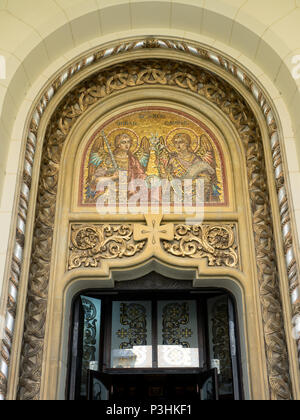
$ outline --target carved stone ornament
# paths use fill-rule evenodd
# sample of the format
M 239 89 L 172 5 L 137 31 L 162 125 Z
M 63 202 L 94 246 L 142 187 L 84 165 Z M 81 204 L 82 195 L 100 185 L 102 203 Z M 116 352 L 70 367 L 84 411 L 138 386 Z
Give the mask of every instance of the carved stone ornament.
M 149 243 L 156 247 L 160 245 L 160 240 L 164 239 L 171 240 L 174 238 L 174 228 L 173 223 L 161 224 L 163 216 L 161 215 L 156 215 L 146 214 L 145 217 L 147 225 L 141 224 L 134 224 L 134 239 L 138 241 L 144 239 L 148 239 Z
M 145 249 L 146 241 L 141 239 L 148 239 L 152 245 L 156 246 L 160 243 L 165 251 L 177 257 L 207 258 L 208 266 L 223 266 L 233 268 L 239 268 L 238 248 L 235 236 L 236 225 L 230 224 L 206 225 L 174 225 L 170 223 L 160 225 L 162 217 L 146 215 L 148 227 L 143 224 L 128 225 L 106 224 L 72 224 L 68 264 L 68 270 L 83 267 L 99 267 L 102 259 L 111 259 L 134 256 Z
M 207 258 L 208 266 L 223 266 L 233 268 L 239 268 L 239 260 L 235 235 L 235 225 L 229 224 L 209 225 L 205 224 L 197 225 L 186 225 L 182 224 L 175 226 L 175 240 L 171 242 L 167 241 L 163 241 L 163 246 L 164 250 L 173 255 L 178 257 L 203 258 Z
M 70 270 L 81 267 L 98 267 L 101 263 L 101 259 L 112 259 L 126 257 L 131 257 L 143 250 L 146 241 L 141 241 L 137 242 L 133 240 L 133 225 L 97 224 L 85 224 L 85 225 L 71 224 L 71 243 L 68 261 L 68 269 Z
M 30 270 L 28 281 L 28 292 L 20 370 L 19 399 L 39 399 L 41 383 L 50 268 L 52 249 L 58 179 L 62 149 L 67 136 L 79 117 L 93 105 L 99 103 L 112 94 L 139 86 L 172 86 L 202 97 L 211 102 L 225 114 L 235 127 L 244 146 L 247 167 L 249 196 L 251 204 L 252 218 L 261 304 L 270 395 L 270 399 L 291 399 L 291 389 L 289 367 L 276 260 L 272 220 L 262 138 L 258 123 L 250 107 L 238 91 L 220 77 L 204 68 L 179 62 L 156 59 L 158 60 L 131 61 L 104 70 L 80 83 L 68 93 L 57 108 L 50 121 L 45 135 L 41 165 Z M 32 120 L 31 131 L 36 139 L 39 115 Z M 270 137 L 278 129 L 273 119 L 269 126 Z M 5 392 L 6 380 L 4 376 L 1 386 L 1 393 Z

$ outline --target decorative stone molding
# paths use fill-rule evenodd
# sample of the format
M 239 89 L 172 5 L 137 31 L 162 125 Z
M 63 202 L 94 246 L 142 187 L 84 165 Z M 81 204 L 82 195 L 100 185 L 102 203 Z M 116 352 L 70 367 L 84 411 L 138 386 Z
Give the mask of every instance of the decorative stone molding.
M 22 264 L 28 204 L 31 186 L 33 164 L 35 156 L 37 137 L 37 133 L 41 119 L 49 103 L 62 86 L 76 74 L 94 64 L 110 57 L 147 48 L 163 49 L 182 53 L 184 59 L 190 56 L 200 58 L 214 64 L 234 76 L 253 96 L 260 107 L 264 116 L 269 130 L 270 146 L 272 152 L 274 164 L 274 174 L 276 180 L 281 221 L 287 272 L 290 286 L 293 314 L 299 314 L 299 283 L 292 232 L 291 231 L 289 201 L 287 195 L 287 189 L 282 161 L 278 127 L 274 113 L 262 90 L 241 67 L 218 53 L 188 42 L 161 39 L 151 40 L 137 40 L 120 43 L 111 48 L 96 50 L 65 70 L 53 81 L 49 85 L 41 97 L 33 113 L 27 137 L 23 176 L 18 207 L 17 226 L 9 283 L 9 290 L 5 328 L 5 337 L 1 345 L 0 390 L 0 399 L 5 399 L 11 349 L 14 330 L 14 320 L 17 307 L 18 289 Z M 275 377 L 271 374 L 270 383 L 272 398 L 280 397 L 289 399 L 288 382 L 285 374 L 286 368 L 280 369 L 286 357 L 281 350 L 273 350 L 282 348 L 282 333 L 280 333 L 279 345 L 272 345 L 272 335 L 282 331 L 282 322 L 277 319 L 275 328 L 271 331 L 265 331 L 267 339 L 267 350 L 269 370 L 274 370 Z M 217 93 L 218 88 L 215 79 L 212 85 L 205 86 L 202 81 L 194 78 L 190 79 L 181 74 L 178 78 L 174 77 L 174 84 L 205 96 L 219 106 L 236 123 L 242 123 L 242 127 L 246 127 L 245 120 L 239 101 L 227 103 Z M 262 305 L 264 309 L 264 321 L 270 330 L 272 323 L 268 316 L 271 306 L 274 318 L 279 312 L 280 307 L 268 305 L 266 299 L 273 294 L 268 291 L 268 280 L 273 291 L 277 288 L 276 272 L 267 276 L 269 280 L 264 277 L 264 269 L 270 265 L 264 262 L 265 254 L 263 246 L 258 251 L 258 267 L 262 288 L 266 287 L 266 295 L 262 299 Z M 21 385 L 25 387 L 23 395 L 26 398 L 38 398 L 41 362 L 41 353 L 34 362 L 23 363 Z M 265 209 L 261 206 L 254 194 L 263 189 L 259 185 L 259 174 L 254 177 L 250 191 L 252 202 L 261 207 L 254 214 L 255 235 L 268 246 L 269 250 L 274 246 L 264 242 L 262 229 L 258 227 L 263 218 Z M 255 142 L 256 135 L 250 140 L 251 136 L 242 130 L 241 135 L 244 140 L 248 156 L 247 162 L 251 166 L 250 160 L 258 157 L 249 156 L 250 144 Z M 90 90 L 90 103 L 94 103 L 98 99 L 102 97 L 108 87 L 103 85 L 100 89 Z M 62 124 L 59 131 L 58 144 L 60 148 L 66 134 L 69 130 L 69 123 L 62 118 Z M 74 120 L 87 107 L 80 102 L 79 107 L 80 113 L 74 108 L 68 112 L 73 125 Z M 42 337 L 37 348 L 34 344 L 34 354 L 42 351 L 42 344 L 43 332 L 37 336 Z M 284 355 L 279 358 L 278 368 L 275 367 L 277 359 L 273 357 L 273 352 Z M 254 145 L 254 152 L 263 153 L 262 147 Z M 37 361 L 36 370 L 37 376 L 30 371 Z M 250 123 L 251 133 L 255 133 L 254 124 Z M 277 380 L 283 378 L 283 383 L 278 384 Z M 48 297 L 42 293 L 41 300 Z M 39 310 L 37 306 L 38 312 L 45 311 L 44 307 Z M 45 229 L 43 235 L 46 246 Z M 24 350 L 26 354 L 26 337 Z M 51 237 L 51 226 L 48 231 Z M 46 283 L 43 290 L 48 288 Z M 271 227 L 268 236 L 272 233 Z M 277 294 L 275 302 L 279 299 Z M 121 84 L 120 88 L 126 87 Z M 50 260 L 46 259 L 48 265 Z M 146 83 L 145 78 L 142 83 Z
M 174 231 L 173 224 L 169 223 L 161 225 L 161 223 L 163 216 L 161 215 L 153 215 L 149 214 L 144 216 L 148 225 L 146 226 L 143 224 L 135 224 L 134 229 L 134 236 L 135 240 L 148 239 L 149 243 L 153 246 L 159 246 L 160 240 L 164 239 L 171 240 L 174 238 Z
M 133 225 L 99 224 L 71 224 L 71 242 L 68 261 L 68 270 L 82 267 L 99 267 L 102 259 L 113 259 L 125 257 L 132 257 L 143 250 L 146 241 L 141 241 L 137 242 L 133 240 Z
M 218 106 L 233 123 L 244 145 L 247 165 L 257 263 L 258 276 L 260 284 L 260 295 L 263 318 L 271 399 L 291 399 L 291 392 L 289 378 L 289 370 L 277 270 L 266 172 L 264 162 L 264 153 L 260 130 L 254 114 L 241 95 L 226 82 L 211 72 L 193 65 L 162 60 L 144 60 L 117 65 L 85 80 L 69 93 L 53 115 L 46 134 L 41 168 L 34 239 L 28 290 L 30 298 L 27 305 L 21 366 L 20 399 L 39 399 L 44 333 L 46 314 L 53 231 L 60 157 L 65 139 L 79 117 L 92 105 L 115 92 L 138 86 L 174 86 L 198 94 Z
M 209 266 L 223 266 L 231 268 L 239 268 L 238 246 L 236 239 L 236 224 L 229 224 L 175 225 L 171 223 L 161 224 L 162 216 L 146 215 L 147 226 L 139 223 L 132 225 L 106 224 L 72 224 L 68 262 L 68 270 L 84 267 L 95 268 L 101 266 L 101 259 L 113 259 L 134 256 L 145 249 L 146 241 L 141 239 L 147 239 L 150 246 L 157 247 L 160 243 L 165 251 L 176 257 L 187 257 L 200 259 L 207 258 Z
M 163 246 L 164 250 L 174 256 L 183 258 L 187 257 L 200 259 L 207 258 L 208 266 L 223 266 L 233 268 L 239 268 L 239 264 L 238 247 L 235 235 L 236 226 L 233 224 L 214 224 L 189 225 L 182 224 L 174 226 L 175 233 L 173 241 L 163 241 Z

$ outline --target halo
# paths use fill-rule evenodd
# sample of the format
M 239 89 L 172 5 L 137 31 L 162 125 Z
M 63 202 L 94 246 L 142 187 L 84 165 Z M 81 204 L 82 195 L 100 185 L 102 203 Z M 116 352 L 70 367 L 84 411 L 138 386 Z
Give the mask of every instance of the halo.
M 111 150 L 114 151 L 115 149 L 115 145 L 114 141 L 116 136 L 120 134 L 127 134 L 131 137 L 132 141 L 132 145 L 130 151 L 133 153 L 137 150 L 138 146 L 138 136 L 133 130 L 126 128 L 116 128 L 107 133 L 105 133 L 109 143 Z M 104 142 L 104 148 L 107 153 L 108 149 L 105 143 Z
M 198 148 L 199 142 L 199 137 L 198 135 L 193 129 L 189 128 L 179 128 L 177 127 L 169 132 L 166 137 L 166 145 L 168 150 L 172 153 L 176 151 L 172 141 L 175 136 L 175 135 L 183 133 L 189 135 L 191 139 L 191 148 L 194 153 L 197 148 Z

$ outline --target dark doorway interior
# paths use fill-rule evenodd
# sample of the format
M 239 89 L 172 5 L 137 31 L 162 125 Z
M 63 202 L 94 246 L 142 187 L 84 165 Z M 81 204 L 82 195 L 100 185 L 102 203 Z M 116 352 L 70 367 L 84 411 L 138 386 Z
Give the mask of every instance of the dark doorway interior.
M 217 368 L 206 372 L 190 373 L 173 373 L 131 374 L 127 375 L 113 374 L 105 374 L 93 371 L 88 371 L 88 400 L 97 400 L 128 401 L 132 400 L 139 401 L 146 401 L 153 400 L 162 402 L 170 400 L 177 401 L 219 400 L 218 387 L 218 379 Z
M 69 352 L 69 374 L 67 388 L 67 398 L 74 400 L 98 399 L 107 400 L 164 400 L 168 399 L 183 400 L 235 400 L 242 399 L 240 360 L 238 340 L 238 330 L 234 300 L 227 291 L 219 289 L 193 289 L 191 282 L 168 279 L 156 273 L 152 273 L 136 281 L 118 283 L 113 290 L 86 290 L 75 297 L 73 304 Z

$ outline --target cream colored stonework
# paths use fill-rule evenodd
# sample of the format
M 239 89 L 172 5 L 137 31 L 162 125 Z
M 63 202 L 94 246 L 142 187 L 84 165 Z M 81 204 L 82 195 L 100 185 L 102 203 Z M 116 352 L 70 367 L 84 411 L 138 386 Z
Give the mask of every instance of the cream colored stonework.
M 16 186 L 20 183 L 22 175 L 20 162 L 23 158 L 26 132 L 30 110 L 39 94 L 53 76 L 77 57 L 86 53 L 89 49 L 102 46 L 123 38 L 153 36 L 192 40 L 215 48 L 242 65 L 261 83 L 273 104 L 279 122 L 284 146 L 282 151 L 289 174 L 287 182 L 292 197 L 293 230 L 300 232 L 299 170 L 300 140 L 299 108 L 300 102 L 300 81 L 293 80 L 291 58 L 300 53 L 300 1 L 263 0 L 221 0 L 217 1 L 179 0 L 167 0 L 155 2 L 155 8 L 152 2 L 120 0 L 55 0 L 37 1 L 2 0 L 0 4 L 0 55 L 6 56 L 7 80 L 0 80 L 0 256 L 0 295 L 3 281 L 4 285 L 0 310 L 0 316 L 5 312 L 6 290 L 9 273 L 9 261 L 7 256 L 11 249 L 15 232 Z M 47 340 L 53 344 L 44 357 L 45 369 L 42 385 L 42 398 L 63 398 L 66 369 L 66 356 L 68 325 L 62 320 L 68 317 L 71 295 L 82 287 L 84 278 L 89 279 L 87 285 L 107 287 L 113 285 L 114 278 L 106 264 L 96 272 L 65 273 L 65 262 L 59 262 L 60 250 L 64 256 L 68 239 L 65 232 L 64 242 L 56 247 L 52 277 L 60 278 L 60 283 L 53 279 L 50 294 L 49 309 L 52 316 L 47 322 Z M 254 278 L 255 257 L 252 249 L 249 259 L 247 247 L 241 250 L 244 262 L 243 273 L 228 271 L 224 282 L 237 291 L 245 356 L 243 363 L 247 398 L 268 398 L 267 381 L 261 321 L 259 317 L 258 288 L 254 281 L 248 282 L 247 277 Z M 123 278 L 142 274 L 145 256 L 136 258 L 132 264 L 134 274 L 122 272 Z M 245 231 L 252 229 L 246 216 L 234 211 L 224 217 L 235 220 L 239 219 Z M 195 285 L 205 285 L 204 274 L 209 274 L 203 264 L 194 270 Z M 293 386 L 297 396 L 298 388 L 298 376 L 295 349 L 292 353 Z M 285 321 L 289 330 L 289 293 L 285 289 L 284 307 L 287 313 Z M 10 388 L 10 396 L 15 395 L 17 364 L 12 367 L 13 382 Z M 56 231 L 56 237 L 63 231 L 62 223 L 69 223 L 69 216 L 65 212 Z M 223 269 L 215 269 L 216 286 L 222 284 Z M 96 120 L 96 109 L 86 122 L 85 130 Z M 249 239 L 247 233 L 241 233 L 240 243 L 245 245 Z M 66 174 L 72 175 L 72 162 L 66 162 Z M 243 178 L 237 182 L 236 191 L 242 191 Z M 238 139 L 232 153 L 238 155 Z M 293 348 L 293 339 L 288 337 L 288 347 Z M 267 172 L 272 173 L 271 155 Z M 21 299 L 23 305 L 25 298 L 25 289 L 20 289 L 24 294 Z M 120 98 L 114 102 L 114 106 L 120 106 Z M 17 347 L 20 351 L 21 339 L 19 335 Z M 64 207 L 70 210 L 70 203 L 66 201 Z M 22 321 L 17 326 L 21 332 Z M 104 279 L 93 282 L 95 277 Z M 173 264 L 170 256 L 167 263 Z M 69 142 L 68 147 L 76 150 Z M 74 141 L 80 143 L 79 136 Z M 241 209 L 246 203 L 241 201 Z
M 69 232 L 66 228 L 71 220 L 92 221 L 96 219 L 109 223 L 124 220 L 124 216 L 115 216 L 109 215 L 101 217 L 90 211 L 84 213 L 72 205 L 73 199 L 77 194 L 77 185 L 80 159 L 84 145 L 95 125 L 105 116 L 128 109 L 128 93 L 122 96 L 122 92 L 114 98 L 109 99 L 99 107 L 94 107 L 84 117 L 70 135 L 64 150 L 62 165 L 64 169 L 60 179 L 59 200 L 63 200 L 57 215 L 57 227 L 54 243 L 53 269 L 50 282 L 51 286 L 50 290 L 48 311 L 55 316 L 50 315 L 47 328 L 47 341 L 52 343 L 47 349 L 45 355 L 45 375 L 42 384 L 41 398 L 64 398 L 63 388 L 66 377 L 68 324 L 66 314 L 70 304 L 68 296 L 71 288 L 78 287 L 78 280 L 90 279 L 87 284 L 97 287 L 113 286 L 115 277 L 114 268 L 122 279 L 126 278 L 129 271 L 139 273 L 146 261 L 161 261 L 162 265 L 177 266 L 179 278 L 185 278 L 184 272 L 180 274 L 180 269 L 195 270 L 195 285 L 201 286 L 206 277 L 213 275 L 219 285 L 228 280 L 231 289 L 237 288 L 241 313 L 244 313 L 241 331 L 246 340 L 242 347 L 247 354 L 243 368 L 248 398 L 267 398 L 268 391 L 264 387 L 265 380 L 263 362 L 264 356 L 260 342 L 259 325 L 259 303 L 255 297 L 257 290 L 254 279 L 253 268 L 255 264 L 253 257 L 249 258 L 249 247 L 240 247 L 243 270 L 224 268 L 209 268 L 205 259 L 179 259 L 163 251 L 160 240 L 173 240 L 173 223 L 177 220 L 184 224 L 183 217 L 166 216 L 163 222 L 159 216 L 126 216 L 126 222 L 135 224 L 133 238 L 137 241 L 147 240 L 145 248 L 131 258 L 123 259 L 102 260 L 99 268 L 80 268 L 66 272 L 66 263 L 69 238 Z M 248 243 L 248 233 L 251 229 L 245 208 L 247 201 L 245 194 L 245 176 L 234 175 L 243 172 L 238 162 L 242 161 L 241 148 L 236 134 L 220 113 L 214 115 L 214 111 L 205 102 L 201 103 L 195 99 L 171 90 L 167 92 L 162 89 L 145 91 L 141 88 L 129 96 L 134 103 L 130 107 L 145 105 L 172 105 L 188 110 L 198 116 L 207 123 L 212 119 L 215 128 L 226 141 L 227 147 L 223 150 L 229 150 L 230 141 L 230 160 L 226 151 L 229 182 L 235 192 L 230 195 L 230 206 L 220 213 L 211 209 L 206 213 L 205 220 L 211 221 L 220 219 L 224 222 L 239 220 L 239 244 Z M 148 97 L 147 103 L 143 100 L 146 93 Z M 73 184 L 66 181 L 73 178 Z
M 269 398 L 268 379 L 264 359 L 263 335 L 268 329 L 268 324 L 261 325 L 259 289 L 253 244 L 250 238 L 252 229 L 249 217 L 249 204 L 247 200 L 247 175 L 242 163 L 245 162 L 240 139 L 232 125 L 216 107 L 190 93 L 179 90 L 180 80 L 178 87 L 165 89 L 159 87 L 148 89 L 142 86 L 127 92 L 120 92 L 107 97 L 100 106 L 95 106 L 86 112 L 70 132 L 63 153 L 61 165 L 63 169 L 61 173 L 57 198 L 58 202 L 53 242 L 49 243 L 44 251 L 53 249 L 49 286 L 46 335 L 43 355 L 44 367 L 42 381 L 31 397 L 50 398 L 63 398 L 67 361 L 67 339 L 68 325 L 63 322 L 69 310 L 72 291 L 78 287 L 104 287 L 113 286 L 115 270 L 120 279 L 142 274 L 140 270 L 145 270 L 145 261 L 158 262 L 169 267 L 180 266 L 183 271 L 179 276 L 185 277 L 184 271 L 194 271 L 195 286 L 207 286 L 207 277 L 215 279 L 209 285 L 220 286 L 222 283 L 235 292 L 240 310 L 241 332 L 243 339 L 243 364 L 246 394 L 248 398 Z M 223 141 L 228 161 L 229 182 L 234 192 L 230 196 L 231 206 L 219 213 L 212 209 L 206 215 L 205 222 L 226 224 L 238 222 L 239 264 L 236 268 L 222 267 L 210 267 L 204 259 L 181 259 L 167 252 L 157 243 L 166 223 L 183 222 L 180 216 L 166 218 L 161 227 L 156 226 L 158 220 L 154 219 L 153 231 L 151 234 L 151 220 L 144 220 L 143 216 L 127 218 L 128 223 L 137 224 L 133 238 L 138 241 L 148 239 L 147 246 L 129 260 L 117 258 L 101 261 L 99 268 L 82 267 L 74 269 L 73 265 L 66 271 L 68 257 L 70 222 L 91 223 L 95 220 L 99 221 L 99 216 L 89 212 L 82 212 L 72 206 L 78 178 L 78 165 L 84 143 L 94 128 L 103 118 L 130 107 L 147 104 L 154 105 L 162 104 L 179 107 L 197 115 L 218 132 Z M 9 386 L 9 397 L 14 399 L 18 382 L 19 362 L 18 355 L 22 345 L 21 337 L 18 333 L 22 327 L 24 317 L 19 317 L 15 326 L 16 342 L 11 362 L 11 380 Z M 29 246 L 25 249 L 23 274 L 30 270 L 30 240 L 29 235 Z M 124 218 L 109 215 L 101 218 L 102 222 L 117 223 Z M 62 95 L 67 92 L 63 89 L 50 105 L 48 119 Z M 275 188 L 272 182 L 272 163 L 267 161 L 270 191 Z M 297 386 L 297 368 L 291 367 L 294 373 L 292 380 L 295 393 Z M 26 283 L 21 281 L 22 289 L 19 293 L 25 305 Z M 39 137 L 43 135 L 48 120 L 44 119 L 40 128 Z M 171 240 L 171 225 L 161 239 Z M 289 336 L 288 346 L 292 355 L 295 350 L 293 341 Z M 289 311 L 288 293 L 284 300 L 285 313 Z M 154 53 L 149 51 L 138 54 L 142 57 L 151 57 Z M 38 178 L 34 176 L 32 189 L 36 191 Z M 34 220 L 31 216 L 28 229 L 33 229 Z M 36 251 L 46 257 L 41 247 L 37 246 Z M 166 52 L 157 51 L 158 57 L 164 57 Z M 272 392 L 272 398 L 276 398 L 276 385 Z M 222 74 L 233 82 L 232 78 L 223 71 Z M 37 157 L 41 152 L 41 142 L 39 142 Z M 294 367 L 295 358 L 291 356 L 290 362 Z M 35 206 L 33 194 L 31 201 L 31 208 Z M 29 396 L 27 391 L 22 391 L 21 396 Z M 263 133 L 267 135 L 260 116 Z M 110 63 L 115 63 L 117 58 L 112 57 Z M 272 192 L 272 201 L 277 200 Z M 140 224 L 148 226 L 141 229 Z M 286 390 L 282 395 L 288 397 Z M 46 342 L 51 342 L 51 346 L 47 346 Z M 52 209 L 49 217 L 53 218 Z M 279 223 L 275 216 L 274 223 Z M 283 251 L 279 251 L 280 259 Z M 248 346 L 253 346 L 250 352 Z
M 23 133 L 28 108 L 41 88 L 54 73 L 72 58 L 93 46 L 126 36 L 151 34 L 183 37 L 213 45 L 232 56 L 237 58 L 260 79 L 264 74 L 271 86 L 269 90 L 271 96 L 284 99 L 278 108 L 283 126 L 289 132 L 288 137 L 295 137 L 297 155 L 299 160 L 299 120 L 297 116 L 299 101 L 299 83 L 291 78 L 292 66 L 291 57 L 299 52 L 299 37 L 297 15 L 299 5 L 292 0 L 286 1 L 217 1 L 212 2 L 196 1 L 162 1 L 147 9 L 147 2 L 110 0 L 106 1 L 53 1 L 41 2 L 31 0 L 30 4 L 13 0 L 1 3 L 1 27 L 0 54 L 5 56 L 7 63 L 7 80 L 0 80 L 0 105 L 1 109 L 0 130 L 1 136 L 0 153 L 2 157 L 0 164 L 0 191 L 7 196 L 0 206 L 0 212 L 5 211 L 8 200 L 12 208 L 14 191 L 11 187 L 11 178 L 6 178 L 5 174 L 17 173 L 18 161 L 7 169 L 6 163 L 11 141 L 20 141 Z M 9 238 L 4 235 L 3 240 L 6 244 Z M 284 100 L 287 107 L 283 114 Z M 277 88 L 277 93 L 270 92 Z

